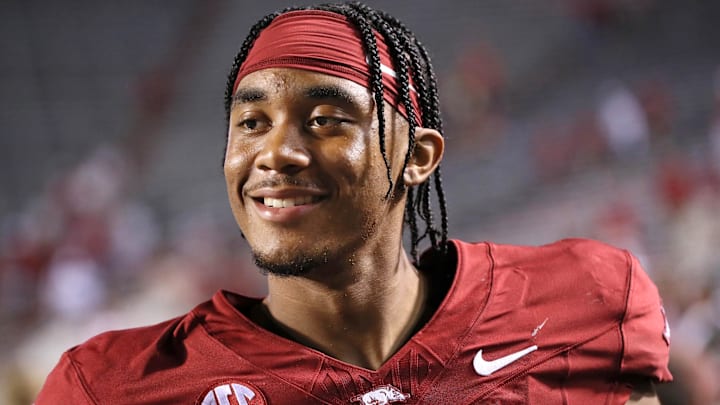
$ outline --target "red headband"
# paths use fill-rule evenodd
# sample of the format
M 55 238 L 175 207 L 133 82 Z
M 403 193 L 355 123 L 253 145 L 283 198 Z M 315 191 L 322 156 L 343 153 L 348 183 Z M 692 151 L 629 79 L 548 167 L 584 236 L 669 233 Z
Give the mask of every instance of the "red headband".
M 364 50 L 363 41 L 354 26 L 342 15 L 327 11 L 317 10 L 303 10 L 288 12 L 277 17 L 260 33 L 238 73 L 233 88 L 234 93 L 243 77 L 258 70 L 274 67 L 283 67 L 298 68 L 328 74 L 350 80 L 370 89 L 370 73 Z M 388 50 L 387 45 L 379 33 L 375 32 L 380 59 L 385 100 L 407 118 L 407 114 L 399 96 L 399 85 Z M 410 95 L 419 126 L 422 122 L 417 93 L 413 87 L 410 79 Z

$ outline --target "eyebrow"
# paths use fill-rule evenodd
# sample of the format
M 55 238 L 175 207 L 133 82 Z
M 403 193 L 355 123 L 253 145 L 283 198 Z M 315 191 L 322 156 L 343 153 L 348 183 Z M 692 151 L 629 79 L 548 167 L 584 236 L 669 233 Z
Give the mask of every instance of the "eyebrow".
M 333 99 L 355 107 L 359 106 L 359 102 L 348 92 L 340 87 L 332 85 L 321 85 L 307 88 L 304 93 L 306 97 L 313 99 Z M 236 104 L 249 103 L 261 101 L 267 101 L 269 98 L 266 92 L 262 89 L 249 87 L 251 88 L 239 88 L 232 98 L 232 105 Z
M 306 97 L 316 99 L 334 99 L 353 106 L 358 106 L 359 104 L 357 100 L 349 93 L 343 89 L 337 86 L 327 85 L 321 86 L 314 86 L 307 89 L 305 93 Z
M 255 88 L 240 88 L 235 94 L 232 98 L 232 104 L 241 103 L 247 103 L 260 101 L 264 101 L 268 98 L 266 94 L 263 90 Z

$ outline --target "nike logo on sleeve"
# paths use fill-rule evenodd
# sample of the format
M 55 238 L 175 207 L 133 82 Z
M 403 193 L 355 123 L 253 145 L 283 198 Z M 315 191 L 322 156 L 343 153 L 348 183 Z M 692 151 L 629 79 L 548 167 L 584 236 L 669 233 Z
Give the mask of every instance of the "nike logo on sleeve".
M 515 352 L 497 359 L 490 361 L 483 359 L 482 354 L 483 353 L 482 349 L 478 351 L 473 360 L 473 366 L 476 373 L 482 376 L 488 376 L 514 362 L 526 355 L 538 349 L 537 345 L 533 345 L 517 352 Z

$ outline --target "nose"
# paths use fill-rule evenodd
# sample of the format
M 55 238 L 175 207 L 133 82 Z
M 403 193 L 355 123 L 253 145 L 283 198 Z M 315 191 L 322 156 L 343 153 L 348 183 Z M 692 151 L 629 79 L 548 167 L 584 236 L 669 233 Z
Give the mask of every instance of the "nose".
M 256 159 L 256 167 L 261 170 L 268 171 L 273 171 L 285 174 L 294 174 L 306 168 L 310 163 L 311 158 L 301 132 L 289 125 L 281 125 L 274 128 L 265 135 L 264 144 Z

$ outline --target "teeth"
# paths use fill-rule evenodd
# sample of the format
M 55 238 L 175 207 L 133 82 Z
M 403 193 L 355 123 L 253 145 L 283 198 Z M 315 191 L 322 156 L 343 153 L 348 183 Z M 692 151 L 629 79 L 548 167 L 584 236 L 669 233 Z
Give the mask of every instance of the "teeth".
M 298 206 L 308 204 L 314 201 L 314 197 L 310 196 L 303 196 L 305 197 L 288 198 L 284 199 L 270 198 L 266 197 L 263 202 L 266 206 L 274 208 L 285 208 Z

